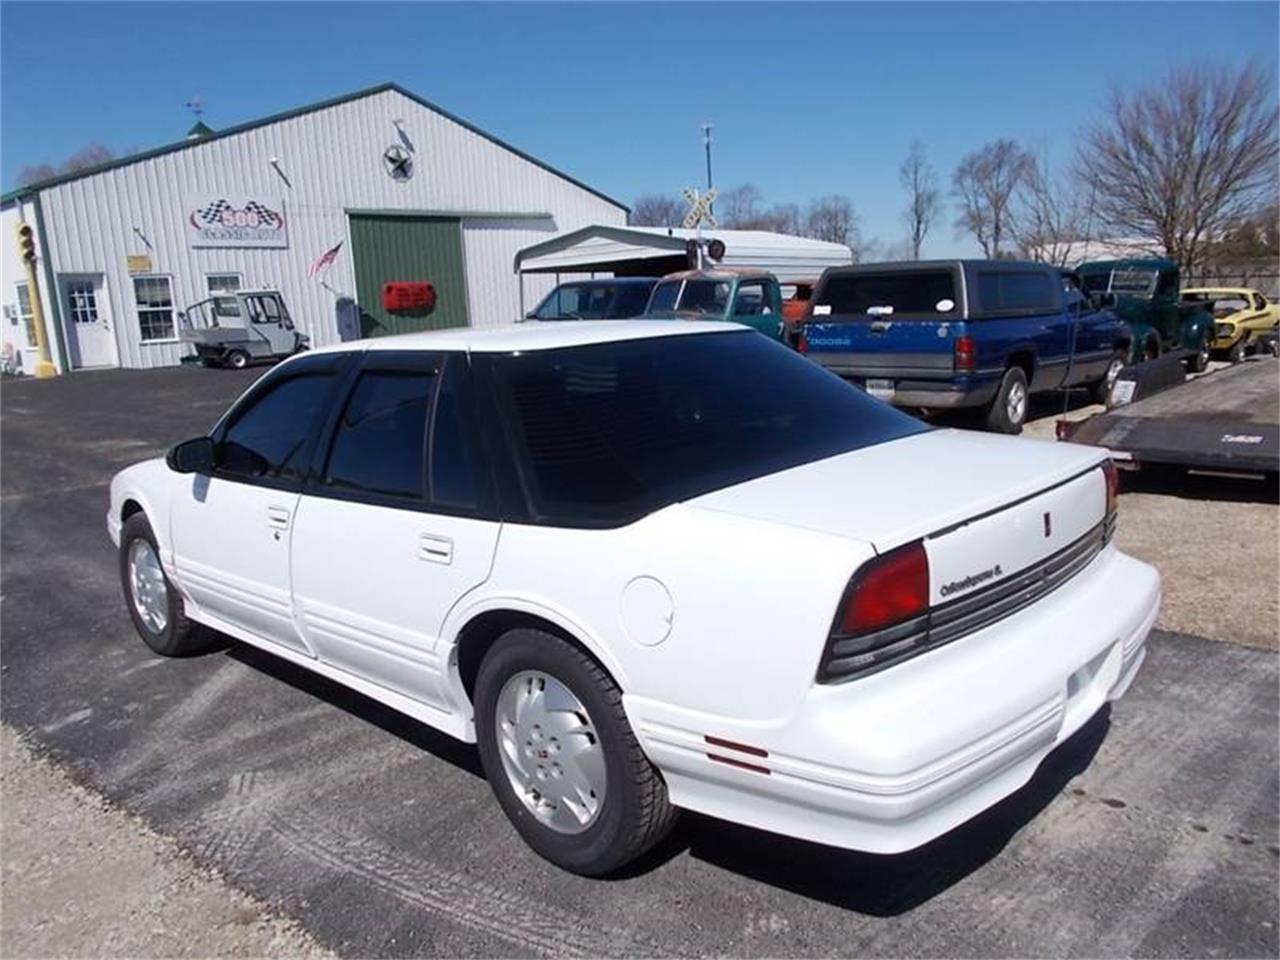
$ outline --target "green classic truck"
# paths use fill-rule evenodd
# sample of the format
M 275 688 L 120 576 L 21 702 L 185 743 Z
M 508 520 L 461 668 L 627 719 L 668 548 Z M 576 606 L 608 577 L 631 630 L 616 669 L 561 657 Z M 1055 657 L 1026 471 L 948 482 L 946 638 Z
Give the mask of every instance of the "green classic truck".
M 1076 270 L 1089 294 L 1109 295 L 1114 313 L 1131 325 L 1133 333 L 1130 362 L 1134 363 L 1152 359 L 1174 351 L 1183 353 L 1188 370 L 1201 373 L 1206 367 L 1210 357 L 1210 345 L 1214 337 L 1214 320 L 1202 303 L 1181 300 L 1179 289 L 1179 267 L 1171 260 L 1156 258 L 1132 258 L 1082 263 Z
M 782 297 L 779 282 L 773 274 L 766 271 L 723 268 L 688 270 L 666 275 L 653 290 L 644 316 L 651 318 L 671 318 L 730 321 L 749 326 L 771 338 L 781 340 L 783 335 Z

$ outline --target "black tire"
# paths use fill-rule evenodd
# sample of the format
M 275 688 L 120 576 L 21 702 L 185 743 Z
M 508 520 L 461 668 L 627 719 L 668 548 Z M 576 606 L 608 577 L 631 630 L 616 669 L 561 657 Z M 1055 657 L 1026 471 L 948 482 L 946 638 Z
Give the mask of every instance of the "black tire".
M 1245 339 L 1243 336 L 1233 344 L 1227 352 L 1226 357 L 1227 361 L 1234 364 L 1242 361 L 1245 357 Z
M 1011 367 L 1006 370 L 996 395 L 987 413 L 986 422 L 987 429 L 1011 435 L 1021 434 L 1029 405 L 1029 395 L 1026 373 L 1019 367 Z
M 480 759 L 498 802 L 526 843 L 541 856 L 568 871 L 587 876 L 600 876 L 616 870 L 656 845 L 673 827 L 679 811 L 670 805 L 663 780 L 640 748 L 623 710 L 621 692 L 602 668 L 585 653 L 558 636 L 534 629 L 520 628 L 509 631 L 497 640 L 482 661 L 475 685 L 475 721 Z M 496 717 L 499 697 L 508 681 L 525 670 L 545 674 L 568 688 L 586 710 L 603 754 L 606 786 L 603 803 L 588 826 L 580 833 L 562 833 L 539 821 L 517 794 L 503 764 Z
M 136 541 L 146 542 L 155 557 L 159 558 L 159 549 L 147 518 L 142 512 L 136 512 L 123 523 L 119 553 L 119 569 L 125 601 L 135 628 L 148 647 L 156 653 L 165 656 L 183 656 L 198 652 L 208 645 L 190 620 L 186 617 L 182 599 L 161 569 L 166 617 L 162 628 L 157 629 L 145 619 L 139 608 L 131 582 L 130 567 L 130 553 Z
M 1111 390 L 1120 372 L 1125 367 L 1128 354 L 1128 349 L 1115 351 L 1109 360 L 1102 379 L 1093 384 L 1090 389 L 1091 397 L 1094 403 L 1106 405 Z
M 241 350 L 230 350 L 225 357 L 225 364 L 232 369 L 241 370 L 247 367 L 250 359 L 248 354 Z
M 1207 369 L 1211 352 L 1207 332 L 1202 331 L 1196 345 L 1196 352 L 1186 360 L 1186 365 L 1189 372 L 1202 373 Z

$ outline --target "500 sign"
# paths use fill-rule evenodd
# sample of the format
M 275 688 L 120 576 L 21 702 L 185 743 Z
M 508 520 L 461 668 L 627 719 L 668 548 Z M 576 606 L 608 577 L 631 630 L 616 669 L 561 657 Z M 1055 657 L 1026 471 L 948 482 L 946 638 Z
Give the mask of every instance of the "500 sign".
M 288 247 L 287 227 L 283 201 L 277 198 L 220 195 L 192 198 L 188 205 L 187 228 L 191 247 Z

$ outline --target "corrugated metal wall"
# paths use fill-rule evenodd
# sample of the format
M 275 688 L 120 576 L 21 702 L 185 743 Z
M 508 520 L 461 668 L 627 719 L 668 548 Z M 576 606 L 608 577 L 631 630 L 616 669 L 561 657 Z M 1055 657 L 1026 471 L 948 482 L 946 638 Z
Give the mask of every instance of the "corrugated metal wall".
M 518 284 L 511 265 L 517 249 L 555 233 L 593 223 L 623 223 L 623 210 L 395 91 L 386 91 L 47 189 L 42 195 L 56 273 L 104 273 L 122 366 L 147 366 L 174 364 L 184 351 L 178 343 L 141 343 L 126 254 L 149 254 L 155 273 L 171 276 L 177 308 L 205 297 L 207 273 L 239 272 L 246 286 L 280 287 L 299 326 L 319 345 L 335 341 L 334 304 L 339 295 L 355 295 L 347 215 L 348 210 L 411 210 L 427 213 L 475 211 L 485 216 L 464 219 L 464 244 L 472 324 L 507 323 L 518 315 Z M 290 243 L 287 249 L 192 249 L 184 225 L 192 197 L 216 193 L 241 194 L 283 199 Z M 393 181 L 385 172 L 381 155 L 389 145 L 406 142 L 412 146 L 416 170 L 410 181 Z M 331 267 L 317 278 L 307 278 L 308 264 L 341 240 L 345 246 Z M 530 220 L 532 212 L 550 215 Z

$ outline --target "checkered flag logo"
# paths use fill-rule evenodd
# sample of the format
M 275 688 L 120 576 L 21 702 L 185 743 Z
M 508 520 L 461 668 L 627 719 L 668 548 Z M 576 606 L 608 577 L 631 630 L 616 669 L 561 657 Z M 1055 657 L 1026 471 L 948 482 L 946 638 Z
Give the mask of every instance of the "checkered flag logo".
M 255 217 L 257 225 L 279 230 L 285 222 L 282 214 L 255 200 L 248 201 L 242 211 L 237 211 L 231 202 L 224 198 L 219 198 L 192 212 L 190 219 L 192 226 L 198 229 L 205 226 L 226 224 L 226 214 L 240 212 Z
M 256 214 L 262 224 L 278 229 L 283 225 L 283 218 L 281 214 L 260 203 L 250 200 L 245 207 L 246 212 Z
M 194 211 L 191 218 L 193 225 L 198 227 L 202 224 L 207 225 L 219 222 L 224 212 L 232 209 L 232 205 L 225 199 L 220 198 L 201 208 Z

